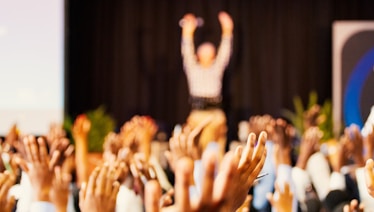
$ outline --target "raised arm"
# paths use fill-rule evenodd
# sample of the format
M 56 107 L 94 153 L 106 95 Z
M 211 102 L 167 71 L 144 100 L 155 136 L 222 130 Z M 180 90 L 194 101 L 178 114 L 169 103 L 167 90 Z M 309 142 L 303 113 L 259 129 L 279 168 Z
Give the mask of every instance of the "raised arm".
M 183 59 L 183 62 L 185 70 L 186 71 L 190 70 L 190 66 L 195 65 L 197 62 L 195 53 L 194 40 L 194 33 L 196 29 L 197 25 L 197 20 L 194 14 L 189 13 L 185 15 L 184 16 L 182 20 L 182 34 L 181 47 L 181 51 Z
M 75 141 L 75 158 L 77 173 L 77 177 L 78 185 L 80 186 L 82 182 L 87 182 L 90 170 L 88 170 L 88 142 L 87 138 L 91 127 L 91 123 L 89 119 L 84 115 L 79 115 L 76 119 L 72 128 L 73 136 L 73 137 Z
M 220 46 L 219 46 L 216 58 L 216 63 L 219 64 L 217 65 L 222 67 L 222 71 L 226 67 L 229 61 L 232 49 L 233 29 L 234 26 L 233 21 L 231 17 L 228 13 L 222 11 L 218 14 L 218 18 L 221 26 L 222 34 Z

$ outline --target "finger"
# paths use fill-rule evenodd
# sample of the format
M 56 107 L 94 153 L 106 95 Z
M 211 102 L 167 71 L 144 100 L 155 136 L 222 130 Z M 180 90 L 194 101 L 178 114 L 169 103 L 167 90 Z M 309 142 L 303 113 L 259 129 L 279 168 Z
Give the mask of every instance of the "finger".
M 14 161 L 20 168 L 21 166 L 21 169 L 27 173 L 28 173 L 29 169 L 28 170 L 27 162 L 22 158 L 18 156 L 16 156 L 14 157 Z
M 59 184 L 61 184 L 62 179 L 61 175 L 62 177 L 61 172 L 61 168 L 59 167 L 55 167 L 54 170 L 55 177 L 55 181 Z
M 117 197 L 120 187 L 120 183 L 118 181 L 114 181 L 112 185 L 111 197 L 110 198 L 114 201 L 116 201 Z
M 100 167 L 96 167 L 92 173 L 91 174 L 89 178 L 88 182 L 86 186 L 85 196 L 90 195 L 95 195 L 95 191 L 96 183 L 97 178 L 100 172 Z
M 265 160 L 264 155 L 266 158 L 266 149 L 265 145 L 267 137 L 266 133 L 264 131 L 262 132 L 261 132 L 259 137 L 259 141 L 257 145 L 254 150 L 252 157 L 249 162 L 249 166 L 246 170 L 251 172 L 251 171 L 260 165 L 261 165 L 260 161 L 263 160 Z
M 249 176 L 247 178 L 247 186 L 252 186 L 252 185 L 254 181 L 257 177 L 261 171 L 264 165 L 266 157 L 266 150 L 265 152 L 262 156 L 260 161 L 257 163 L 256 164 L 254 163 L 251 164 L 251 167 L 248 168 L 245 176 Z
M 254 153 L 252 157 L 252 161 L 255 163 L 259 161 L 261 159 L 261 155 L 262 157 L 264 151 L 267 138 L 267 133 L 264 131 L 262 131 L 259 136 L 258 143 L 255 148 Z
M 182 134 L 181 134 L 179 138 L 179 143 L 178 141 L 179 148 L 181 151 L 185 153 L 187 149 L 187 140 L 186 135 Z
M 32 157 L 34 162 L 39 162 L 41 161 L 40 158 L 39 150 L 36 140 L 34 136 L 29 136 L 29 140 L 28 144 L 31 152 L 31 157 Z
M 234 154 L 238 159 L 239 161 L 241 157 L 243 152 L 243 147 L 242 146 L 238 146 L 235 150 Z
M 256 135 L 254 133 L 250 133 L 248 137 L 246 146 L 245 146 L 242 154 L 241 157 L 239 164 L 239 168 L 242 168 L 248 161 L 252 156 L 253 150 L 255 146 L 256 139 Z
M 220 202 L 223 200 L 228 196 L 226 195 L 230 195 L 230 182 L 233 180 L 237 180 L 240 174 L 237 170 L 238 164 L 239 162 L 232 152 L 227 152 L 224 156 L 221 163 L 220 170 L 220 171 L 214 181 L 213 194 L 214 201 L 220 201 Z M 231 192 L 235 192 L 237 191 L 233 191 Z M 243 199 L 244 201 L 244 196 Z
M 107 178 L 108 165 L 103 165 L 105 166 L 102 166 L 98 175 L 96 181 L 95 195 L 98 196 L 104 195 L 103 194 L 105 190 Z
M 273 195 L 272 193 L 267 193 L 266 196 L 267 199 L 272 206 L 274 206 L 275 205 Z
M 40 136 L 37 140 L 39 147 L 39 157 L 41 162 L 44 163 L 48 163 L 48 154 L 46 144 L 43 138 L 41 137 Z
M 81 188 L 79 192 L 79 205 L 82 210 L 82 206 L 84 201 L 86 197 L 87 186 L 86 182 L 84 182 L 81 184 Z
M 217 159 L 217 155 L 216 154 L 212 152 L 206 151 L 203 156 L 204 169 L 203 178 L 203 183 L 201 199 L 200 202 L 202 206 L 207 205 L 211 203 L 212 201 L 212 197 L 215 171 L 215 167 Z
M 31 148 L 29 144 L 30 143 L 29 136 L 25 136 L 23 139 L 24 149 L 25 147 L 26 156 L 27 160 L 31 162 L 33 161 L 31 150 Z
M 107 196 L 109 196 L 111 194 L 113 187 L 113 183 L 115 182 L 114 177 L 115 173 L 113 168 L 112 168 L 108 171 L 104 184 L 105 184 L 104 187 L 104 191 Z
M 65 151 L 64 154 L 65 157 L 68 157 L 72 155 L 75 149 L 73 145 L 68 145 L 68 146 Z
M 369 159 L 366 161 L 365 170 L 365 180 L 367 188 L 370 194 L 373 196 L 374 192 L 374 163 L 373 159 Z
M 213 116 L 210 116 L 200 122 L 188 135 L 188 141 L 193 143 L 192 144 L 192 146 L 194 142 L 196 137 L 200 134 L 207 125 L 213 120 Z
M 190 209 L 189 188 L 190 184 L 190 180 L 193 173 L 193 161 L 186 157 L 184 157 L 179 160 L 176 168 L 175 191 L 175 200 L 178 210 L 189 211 Z
M 55 150 L 53 153 L 51 158 L 49 162 L 49 169 L 52 170 L 57 166 L 61 153 L 59 150 Z
M 177 136 L 174 136 L 170 138 L 169 141 L 169 147 L 170 151 L 173 151 L 175 147 L 175 140 Z
M 351 212 L 350 207 L 350 205 L 346 204 L 343 209 L 343 212 Z
M 357 209 L 358 205 L 358 201 L 356 199 L 352 199 L 354 200 L 351 200 L 350 204 L 350 208 L 353 212 L 353 210 L 357 210 L 358 208 Z

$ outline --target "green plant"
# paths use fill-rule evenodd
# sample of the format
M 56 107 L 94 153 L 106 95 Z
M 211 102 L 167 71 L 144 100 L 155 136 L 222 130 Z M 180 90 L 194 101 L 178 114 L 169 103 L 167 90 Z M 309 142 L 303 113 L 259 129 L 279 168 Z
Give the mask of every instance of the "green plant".
M 88 152 L 102 152 L 103 148 L 104 138 L 109 132 L 114 131 L 116 125 L 114 120 L 106 111 L 104 106 L 101 106 L 93 110 L 90 110 L 84 113 L 91 122 L 91 128 L 88 134 Z M 64 122 L 64 129 L 66 130 L 68 135 L 71 139 L 73 141 L 71 134 L 71 130 L 73 125 L 73 120 L 70 116 L 66 116 Z
M 293 101 L 295 112 L 287 109 L 282 110 L 283 116 L 288 119 L 293 125 L 297 131 L 298 135 L 301 136 L 304 132 L 308 126 L 318 126 L 321 131 L 323 132 L 323 136 L 322 141 L 326 141 L 333 138 L 333 133 L 332 110 L 332 104 L 330 100 L 325 100 L 321 107 L 318 103 L 318 96 L 315 91 L 311 91 L 309 95 L 307 106 L 305 108 L 300 96 L 294 96 Z

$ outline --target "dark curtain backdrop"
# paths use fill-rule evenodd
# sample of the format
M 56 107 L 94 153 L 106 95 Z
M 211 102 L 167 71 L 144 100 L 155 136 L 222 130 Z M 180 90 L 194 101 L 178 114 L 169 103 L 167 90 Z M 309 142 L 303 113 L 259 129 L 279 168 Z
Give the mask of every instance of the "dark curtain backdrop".
M 105 104 L 107 111 L 115 118 L 119 126 L 136 114 L 150 115 L 156 119 L 163 129 L 169 130 L 177 123 L 183 123 L 189 112 L 187 83 L 182 67 L 180 48 L 180 28 L 177 23 L 185 13 L 192 12 L 204 19 L 204 26 L 197 29 L 195 39 L 196 44 L 206 41 L 211 41 L 218 45 L 221 33 L 217 17 L 219 11 L 224 10 L 231 14 L 235 23 L 234 36 L 234 49 L 230 64 L 225 72 L 223 92 L 224 96 L 224 107 L 229 121 L 229 139 L 235 138 L 238 121 L 246 119 L 251 115 L 268 113 L 274 116 L 280 116 L 282 108 L 293 109 L 292 98 L 297 95 L 307 102 L 310 90 L 317 91 L 320 101 L 331 99 L 332 81 L 331 48 L 332 24 L 334 20 L 367 20 L 374 19 L 374 0 L 353 0 L 349 1 L 335 0 L 314 0 L 308 1 L 292 0 L 125 0 L 94 0 L 88 1 L 66 0 L 67 27 L 66 32 L 67 49 L 66 72 L 66 113 L 72 116 Z

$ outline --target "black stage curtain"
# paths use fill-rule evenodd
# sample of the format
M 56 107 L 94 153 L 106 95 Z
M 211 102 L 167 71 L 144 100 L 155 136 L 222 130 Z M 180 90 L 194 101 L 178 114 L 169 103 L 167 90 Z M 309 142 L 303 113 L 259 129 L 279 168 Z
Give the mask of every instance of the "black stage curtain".
M 246 119 L 251 115 L 267 113 L 279 117 L 282 108 L 293 109 L 292 98 L 297 95 L 307 102 L 310 90 L 317 91 L 320 101 L 331 99 L 332 81 L 331 45 L 332 27 L 333 20 L 367 20 L 374 19 L 374 0 L 315 0 L 311 1 L 289 0 L 124 0 L 92 0 L 88 1 L 66 0 L 67 27 L 66 32 L 67 49 L 66 70 L 66 113 L 72 116 L 105 104 L 108 112 L 116 119 L 119 126 L 136 114 L 149 115 L 155 118 L 161 126 L 168 130 L 176 123 L 183 123 L 189 112 L 187 83 L 183 70 L 180 51 L 180 28 L 177 23 L 185 13 L 192 12 L 204 19 L 204 26 L 197 29 L 195 36 L 196 44 L 206 41 L 211 41 L 218 45 L 220 38 L 220 29 L 217 17 L 219 11 L 224 10 L 231 14 L 235 23 L 234 36 L 234 47 L 231 60 L 224 77 L 224 108 L 228 118 L 230 139 L 235 138 L 238 121 Z

